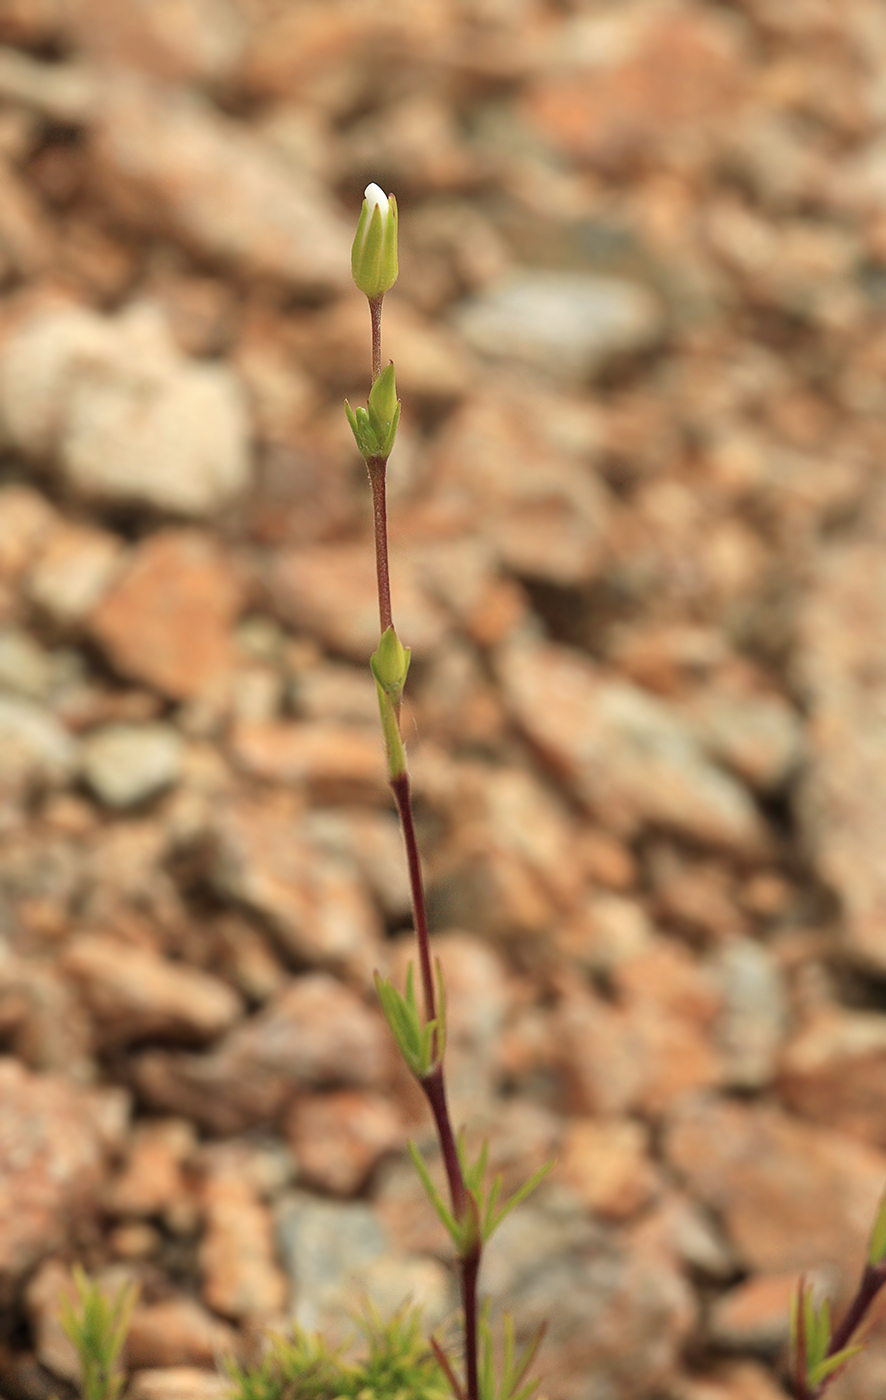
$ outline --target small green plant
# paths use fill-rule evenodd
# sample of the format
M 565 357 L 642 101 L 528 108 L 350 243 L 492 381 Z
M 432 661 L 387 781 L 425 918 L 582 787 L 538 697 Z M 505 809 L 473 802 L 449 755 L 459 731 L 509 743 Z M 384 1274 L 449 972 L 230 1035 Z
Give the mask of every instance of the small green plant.
M 75 1265 L 72 1274 L 78 1299 L 64 1297 L 61 1306 L 62 1325 L 76 1352 L 80 1369 L 80 1387 L 83 1400 L 118 1400 L 124 1381 L 124 1375 L 119 1363 L 138 1293 L 137 1285 L 131 1282 L 124 1283 L 109 1297 L 97 1282 L 89 1280 L 82 1269 Z
M 423 1340 L 420 1313 L 415 1308 L 399 1312 L 384 1322 L 371 1309 L 356 1321 L 365 1343 L 365 1357 L 356 1361 L 344 1359 L 344 1348 L 333 1348 L 321 1338 L 296 1328 L 288 1335 L 270 1337 L 264 1355 L 257 1365 L 245 1369 L 231 1363 L 226 1369 L 233 1386 L 231 1400 L 448 1400 L 447 1378 L 430 1346 Z
M 500 1203 L 500 1178 L 487 1185 L 487 1148 L 470 1162 L 462 1139 L 456 1137 L 448 1101 L 445 1075 L 446 1009 L 442 972 L 431 956 L 422 868 L 415 830 L 410 779 L 400 725 L 400 707 L 410 662 L 410 650 L 402 644 L 394 626 L 390 586 L 385 474 L 400 420 L 393 361 L 382 369 L 381 324 L 383 299 L 398 277 L 398 217 L 396 200 L 371 183 L 367 188 L 352 252 L 352 271 L 356 287 L 367 296 L 370 313 L 371 347 L 371 384 L 366 408 L 345 406 L 356 444 L 366 463 L 373 499 L 380 642 L 369 663 L 376 682 L 389 783 L 400 820 L 410 881 L 422 1000 L 419 1006 L 410 965 L 403 994 L 385 978 L 376 979 L 381 1004 L 402 1058 L 424 1093 L 435 1124 L 448 1186 L 449 1203 L 445 1202 L 414 1144 L 409 1147 L 430 1201 L 454 1242 L 460 1279 L 464 1342 L 464 1382 L 436 1342 L 434 1350 L 458 1400 L 511 1400 L 529 1392 L 519 1387 L 541 1339 L 539 1333 L 519 1359 L 515 1356 L 513 1328 L 509 1322 L 500 1380 L 496 1380 L 496 1366 L 488 1327 L 479 1305 L 479 1275 L 484 1245 L 503 1218 L 540 1183 L 552 1164 L 540 1168 L 508 1202 Z

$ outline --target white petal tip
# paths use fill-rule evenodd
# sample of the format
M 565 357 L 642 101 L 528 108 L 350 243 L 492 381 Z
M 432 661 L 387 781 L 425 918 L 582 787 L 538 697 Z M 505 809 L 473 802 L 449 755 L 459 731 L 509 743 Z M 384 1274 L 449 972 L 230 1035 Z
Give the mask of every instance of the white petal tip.
M 387 214 L 389 205 L 388 197 L 376 183 L 370 183 L 366 188 L 364 192 L 366 201 L 369 203 L 371 210 L 376 205 L 380 207 L 382 212 L 383 217 Z

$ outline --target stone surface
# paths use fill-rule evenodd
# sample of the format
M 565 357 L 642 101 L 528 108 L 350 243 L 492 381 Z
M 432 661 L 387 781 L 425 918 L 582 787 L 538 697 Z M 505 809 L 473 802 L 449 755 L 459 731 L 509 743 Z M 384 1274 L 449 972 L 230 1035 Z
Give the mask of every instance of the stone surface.
M 654 296 L 648 289 L 623 279 L 590 275 L 532 271 L 511 278 L 500 286 L 486 289 L 482 295 L 458 310 L 456 323 L 468 343 L 480 353 L 511 360 L 553 379 L 578 384 L 620 357 L 646 350 L 662 335 L 662 316 Z
M 341 1091 L 324 1095 L 300 1096 L 294 1100 L 285 1120 L 286 1136 L 299 1166 L 300 1175 L 308 1186 L 348 1198 L 358 1193 L 383 1155 L 401 1150 L 405 1139 L 405 1124 L 395 1105 L 387 1097 Z
M 104 1165 L 104 1153 L 97 1113 L 86 1094 L 61 1076 L 34 1076 L 11 1058 L 0 1059 L 0 1095 L 5 1109 L 0 1117 L 0 1176 L 6 1185 L 0 1201 L 0 1292 L 8 1301 L 17 1282 L 42 1259 L 63 1248 L 95 1214 Z
M 568 1184 L 587 1208 L 602 1219 L 623 1220 L 636 1214 L 657 1195 L 656 1176 L 648 1157 L 648 1142 L 642 1127 L 631 1119 L 600 1122 L 590 1119 L 575 1119 L 568 1124 L 561 1147 L 558 1165 L 558 1177 Z
M 222 1150 L 205 1157 L 202 1199 L 204 1230 L 199 1249 L 199 1265 L 203 1281 L 203 1298 L 214 1311 L 225 1317 L 241 1320 L 276 1319 L 284 1314 L 287 1288 L 286 1280 L 276 1261 L 271 1214 L 244 1173 L 236 1153 Z
M 350 863 L 307 838 L 297 839 L 292 826 L 301 813 L 288 802 L 241 801 L 228 804 L 214 822 L 214 848 L 211 853 L 208 876 L 217 893 L 258 914 L 268 925 L 283 949 L 303 963 L 346 968 L 368 980 L 379 955 L 380 921 Z
M 177 730 L 168 725 L 158 723 L 151 725 L 132 725 L 120 724 L 103 726 L 91 732 L 81 745 L 81 771 L 88 786 L 104 805 L 113 809 L 126 809 L 154 797 L 175 783 L 181 775 L 183 754 L 182 740 Z
M 240 593 L 235 575 L 214 542 L 201 534 L 170 530 L 152 535 L 135 550 L 115 583 L 104 596 L 90 620 L 91 631 L 116 669 L 176 700 L 188 699 L 223 681 L 232 662 L 230 631 L 239 607 Z
M 200 1042 L 215 1039 L 239 1019 L 242 1009 L 238 995 L 218 979 L 193 967 L 162 958 L 146 950 L 127 946 L 114 938 L 97 933 L 80 935 L 73 939 L 64 953 L 64 968 L 83 995 L 99 1027 L 101 1040 L 106 1044 L 119 1044 L 150 1037 L 193 1040 Z
M 326 193 L 309 174 L 293 172 L 242 125 L 224 117 L 196 92 L 154 83 L 124 73 L 104 83 L 94 138 L 95 180 L 102 197 L 135 229 L 163 227 L 167 234 L 212 263 L 221 263 L 243 276 L 273 277 L 299 293 L 331 292 L 347 285 L 351 236 Z
M 810 762 L 797 795 L 797 810 L 820 875 L 836 892 L 845 914 L 845 936 L 848 951 L 881 972 L 886 966 L 886 879 L 882 857 L 882 796 L 886 786 L 886 751 L 881 738 L 886 692 L 875 659 L 886 620 L 886 578 L 882 544 L 874 529 L 873 538 L 863 538 L 835 547 L 822 557 L 800 619 L 802 644 L 798 668 L 811 702 Z
M 886 1085 L 886 1019 L 878 1013 L 824 1007 L 814 1015 L 789 1039 L 779 1060 L 777 1083 L 779 1095 L 790 1109 L 808 1119 L 833 1128 L 886 1150 L 886 1124 L 884 1120 Z
M 175 1295 L 161 1301 L 139 1303 L 134 1310 L 128 1336 L 125 1357 L 129 1367 L 136 1370 L 155 1367 L 201 1366 L 215 1370 L 219 1357 L 236 1355 L 236 1335 L 233 1329 L 212 1315 L 195 1300 L 183 1295 Z
M 72 738 L 47 709 L 27 698 L 0 694 L 0 791 L 15 792 L 62 785 L 72 776 L 76 766 L 76 747 Z
M 135 1372 L 130 1381 L 127 1392 L 132 1400 L 225 1400 L 232 1394 L 232 1386 L 227 1378 L 211 1370 L 204 1370 L 191 1366 L 166 1366 L 158 1368 L 146 1368 Z
M 504 650 L 497 665 L 510 710 L 536 745 L 603 825 L 617 833 L 631 835 L 647 826 L 662 826 L 700 843 L 750 855 L 761 849 L 764 837 L 762 824 L 745 789 L 708 760 L 690 732 L 660 701 L 600 671 L 577 652 L 551 645 L 522 645 Z
M 77 523 L 64 522 L 50 532 L 28 577 L 27 590 L 32 602 L 61 626 L 76 626 L 88 617 L 112 581 L 123 552 L 119 539 L 113 533 Z
M 665 1159 L 703 1204 L 720 1215 L 730 1239 L 745 1267 L 766 1273 L 831 1266 L 840 1271 L 844 1289 L 851 1284 L 878 1206 L 886 1165 L 882 1153 L 849 1140 L 834 1131 L 798 1121 L 771 1105 L 746 1105 L 701 1097 L 677 1107 L 665 1137 Z
M 314 973 L 297 978 L 241 1026 L 235 1028 L 212 1053 L 200 1056 L 150 1050 L 139 1057 L 135 1067 L 136 1081 L 150 1103 L 157 1108 L 185 1114 L 214 1132 L 229 1133 L 272 1120 L 301 1090 L 341 1087 L 377 1089 L 388 1083 L 392 1068 L 392 1048 L 387 1028 L 379 1013 L 370 1010 L 356 993 L 324 974 Z
M 136 305 L 114 320 L 75 306 L 50 304 L 32 311 L 5 341 L 0 354 L 0 420 L 7 442 L 36 459 L 54 455 L 69 486 L 87 498 L 145 505 L 190 516 L 209 515 L 244 491 L 249 475 L 245 405 L 239 385 L 227 368 L 191 363 L 175 351 L 162 318 L 152 305 Z

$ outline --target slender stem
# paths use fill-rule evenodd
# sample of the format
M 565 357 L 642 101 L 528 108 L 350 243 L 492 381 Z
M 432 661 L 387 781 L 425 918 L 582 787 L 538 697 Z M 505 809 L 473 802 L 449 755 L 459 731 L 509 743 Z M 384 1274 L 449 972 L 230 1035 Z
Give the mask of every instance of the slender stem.
M 386 504 L 386 472 L 387 458 L 367 458 L 367 465 L 372 492 L 373 504 L 377 584 L 379 608 L 380 630 L 383 634 L 392 624 L 392 613 L 389 570 Z
M 431 957 L 425 895 L 411 800 L 411 790 L 408 772 L 390 781 L 403 832 L 408 865 L 413 908 L 414 923 L 424 997 L 426 1021 L 434 1020 L 437 1014 L 436 999 Z
M 372 369 L 372 382 L 374 383 L 381 371 L 381 321 L 382 309 L 384 294 L 377 297 L 368 299 L 371 319 Z
M 834 1331 L 828 1349 L 828 1356 L 833 1356 L 846 1347 L 859 1327 L 877 1295 L 886 1283 L 886 1269 L 867 1264 L 864 1269 L 857 1291 L 845 1314 Z M 816 1397 L 822 1396 L 833 1377 L 828 1378 L 818 1386 L 815 1392 Z
M 476 1248 L 468 1258 L 461 1261 L 462 1298 L 465 1324 L 465 1350 L 466 1384 L 468 1396 L 475 1400 L 479 1400 L 478 1343 L 477 1331 L 478 1311 L 478 1283 L 481 1255 L 480 1244 Z
M 408 773 L 404 773 L 390 781 L 403 832 L 410 880 L 414 922 L 422 981 L 426 1020 L 436 1019 L 437 1010 L 424 887 L 413 813 Z M 442 1063 L 436 1059 L 435 1068 L 421 1082 L 435 1122 L 455 1217 L 461 1221 L 472 1206 L 463 1174 L 448 1104 Z M 389 572 L 386 503 L 386 458 L 367 458 L 367 466 L 372 490 L 380 625 L 383 634 L 393 624 Z M 466 1357 L 466 1400 L 479 1400 L 477 1288 L 482 1247 L 479 1238 L 468 1255 L 460 1259 Z M 381 371 L 381 316 L 383 297 L 369 299 L 372 329 L 372 378 L 374 383 Z

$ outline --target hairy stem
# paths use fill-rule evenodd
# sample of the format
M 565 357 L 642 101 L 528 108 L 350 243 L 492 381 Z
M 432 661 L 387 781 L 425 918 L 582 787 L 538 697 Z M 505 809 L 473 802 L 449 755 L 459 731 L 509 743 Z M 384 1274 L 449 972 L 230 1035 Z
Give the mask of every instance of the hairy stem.
M 386 503 L 386 458 L 375 457 L 366 459 L 372 493 L 378 599 L 379 607 L 380 630 L 383 634 L 392 624 L 392 615 L 389 568 Z
M 381 322 L 383 295 L 368 299 L 371 319 L 371 346 L 372 384 L 377 379 L 381 371 Z

